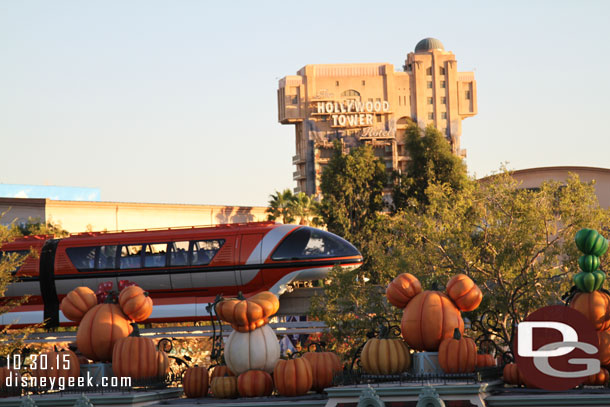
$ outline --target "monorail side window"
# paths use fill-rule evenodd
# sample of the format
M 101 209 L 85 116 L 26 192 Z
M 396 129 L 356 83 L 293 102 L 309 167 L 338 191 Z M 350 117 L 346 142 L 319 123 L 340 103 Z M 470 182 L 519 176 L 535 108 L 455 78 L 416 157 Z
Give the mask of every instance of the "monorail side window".
M 121 247 L 120 260 L 120 269 L 141 268 L 142 266 L 142 245 L 125 245 Z
M 159 244 L 145 244 L 144 267 L 164 267 L 166 260 L 166 255 L 167 243 L 163 243 Z
M 95 256 L 97 247 L 93 246 L 94 247 L 77 247 L 67 248 L 66 252 L 69 258 L 78 271 L 86 271 L 93 270 L 95 265 Z
M 338 236 L 322 230 L 306 227 L 302 227 L 288 235 L 275 251 L 272 256 L 272 260 L 299 260 L 319 258 L 337 257 L 360 256 L 359 252 L 355 247 L 345 240 Z
M 206 265 L 210 263 L 212 259 L 220 249 L 224 243 L 224 240 L 220 239 L 217 240 L 194 241 L 192 245 L 191 260 L 191 265 Z
M 188 261 L 189 241 L 178 241 L 176 242 L 172 242 L 168 244 L 168 249 L 170 254 L 169 265 L 172 266 L 184 266 L 188 265 Z
M 97 269 L 116 269 L 116 261 L 117 245 L 108 245 L 106 246 L 100 246 L 98 254 L 98 258 Z

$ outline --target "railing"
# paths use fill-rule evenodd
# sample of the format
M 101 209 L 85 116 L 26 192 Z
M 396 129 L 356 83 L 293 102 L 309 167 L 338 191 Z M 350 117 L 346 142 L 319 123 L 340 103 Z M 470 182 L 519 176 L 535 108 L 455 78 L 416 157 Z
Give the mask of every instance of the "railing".
M 212 337 L 214 334 L 212 325 L 204 326 L 193 326 L 140 329 L 141 336 L 152 338 L 162 338 L 170 336 L 175 338 L 194 337 Z M 326 323 L 319 321 L 299 321 L 295 322 L 269 323 L 270 327 L 274 330 L 277 335 L 294 334 L 309 334 L 327 331 Z M 57 332 L 35 333 L 31 334 L 25 342 L 27 343 L 72 342 L 76 340 L 76 330 L 69 332 Z M 222 335 L 226 338 L 233 330 L 230 325 L 222 324 Z M 216 327 L 217 332 L 220 328 Z

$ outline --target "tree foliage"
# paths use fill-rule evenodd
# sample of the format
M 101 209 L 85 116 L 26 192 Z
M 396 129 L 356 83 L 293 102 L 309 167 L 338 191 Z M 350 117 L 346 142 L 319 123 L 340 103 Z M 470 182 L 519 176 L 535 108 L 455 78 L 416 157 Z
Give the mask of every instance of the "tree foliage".
M 566 183 L 545 182 L 538 191 L 524 189 L 504 170 L 500 174 L 478 182 L 468 182 L 456 190 L 449 184 L 430 184 L 426 190 L 427 208 L 422 212 L 416 207 L 408 207 L 377 221 L 376 233 L 370 246 L 377 248 L 365 254 L 376 258 L 359 270 L 347 272 L 334 271 L 330 276 L 330 284 L 325 287 L 325 295 L 314 298 L 312 312 L 327 323 L 337 343 L 351 343 L 349 349 L 364 341 L 371 316 L 382 315 L 398 322 L 402 312 L 386 304 L 384 293 L 386 285 L 400 273 L 408 272 L 417 276 L 426 290 L 436 284 L 442 289 L 452 275 L 464 273 L 472 277 L 482 288 L 485 298 L 479 309 L 467 314 L 471 320 L 488 319 L 493 313 L 495 321 L 485 326 L 503 346 L 509 346 L 512 341 L 512 327 L 534 310 L 542 306 L 560 302 L 560 295 L 572 286 L 572 274 L 577 271 L 577 250 L 573 241 L 574 234 L 583 227 L 606 231 L 610 221 L 610 212 L 599 207 L 593 185 L 582 182 L 573 174 Z M 605 255 L 602 261 L 602 270 L 608 261 Z
M 418 206 L 424 208 L 429 202 L 426 192 L 429 185 L 440 184 L 447 184 L 453 191 L 458 191 L 464 188 L 470 181 L 467 176 L 466 166 L 462 159 L 453 154 L 450 144 L 436 128 L 430 125 L 423 130 L 414 123 L 407 128 L 405 138 L 405 148 L 409 156 L 409 160 L 404 174 L 394 173 L 394 185 L 392 194 L 394 210 L 404 209 L 410 206 Z
M 314 199 L 303 192 L 294 194 L 288 188 L 281 192 L 277 191 L 270 196 L 269 206 L 266 211 L 268 214 L 267 220 L 274 221 L 280 219 L 285 224 L 294 223 L 298 221 L 301 225 L 316 225 L 321 224 L 318 215 L 318 204 Z

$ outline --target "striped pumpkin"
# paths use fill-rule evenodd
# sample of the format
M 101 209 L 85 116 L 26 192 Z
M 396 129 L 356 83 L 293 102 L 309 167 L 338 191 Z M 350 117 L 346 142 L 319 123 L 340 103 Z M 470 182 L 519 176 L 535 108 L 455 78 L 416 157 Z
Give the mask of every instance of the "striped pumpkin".
M 97 296 L 89 287 L 77 287 L 68 293 L 61 302 L 60 309 L 66 318 L 75 322 L 80 322 L 88 311 L 97 304 Z
M 156 378 L 158 374 L 158 353 L 151 338 L 140 337 L 137 325 L 133 324 L 135 328 L 131 336 L 118 340 L 114 346 L 112 358 L 112 366 L 114 374 L 119 377 L 130 377 L 135 380 L 146 380 Z
M 276 336 L 272 329 L 268 324 L 261 327 L 246 333 L 235 331 L 231 333 L 225 344 L 224 353 L 225 361 L 229 369 L 234 373 L 239 375 L 249 370 L 264 370 L 271 373 L 280 356 L 280 347 Z
M 151 315 L 153 307 L 153 303 L 147 292 L 138 286 L 135 285 L 124 288 L 119 295 L 119 303 L 123 312 L 131 319 L 136 322 L 140 322 L 146 320 Z
M 90 359 L 103 362 L 111 360 L 114 345 L 118 340 L 126 337 L 133 331 L 129 321 L 117 304 L 106 303 L 97 305 L 90 309 L 81 321 L 78 328 L 76 341 L 79 351 L 85 356 Z
M 362 351 L 361 358 L 361 362 L 363 369 L 366 373 L 384 375 L 397 374 L 405 371 L 411 366 L 411 356 L 407 346 L 401 339 L 384 339 L 372 338 L 367 341 Z
M 610 329 L 610 296 L 604 292 L 598 291 L 594 291 L 589 293 L 584 293 L 580 292 L 576 294 L 569 304 L 570 307 L 582 313 L 594 326 L 597 331 L 605 331 Z
M 305 358 L 297 358 L 288 360 L 279 360 L 276 365 L 274 371 L 274 379 L 277 390 L 280 395 L 292 397 L 306 394 L 312 387 L 313 381 L 311 363 Z
M 313 378 L 312 389 L 317 392 L 321 392 L 326 388 L 332 386 L 334 375 L 342 371 L 343 367 L 337 355 L 332 352 L 307 352 L 302 356 L 309 361 L 311 365 Z
M 225 376 L 221 377 L 215 377 L 211 379 L 210 389 L 212 393 L 215 398 L 235 398 L 238 396 L 237 379 L 235 376 Z
M 272 395 L 273 387 L 273 381 L 269 373 L 261 370 L 250 370 L 239 375 L 237 379 L 237 387 L 239 394 L 243 397 L 259 397 Z
M 207 395 L 209 387 L 209 378 L 207 369 L 204 367 L 195 366 L 187 369 L 184 374 L 182 381 L 184 393 L 189 398 L 195 398 L 204 397 Z

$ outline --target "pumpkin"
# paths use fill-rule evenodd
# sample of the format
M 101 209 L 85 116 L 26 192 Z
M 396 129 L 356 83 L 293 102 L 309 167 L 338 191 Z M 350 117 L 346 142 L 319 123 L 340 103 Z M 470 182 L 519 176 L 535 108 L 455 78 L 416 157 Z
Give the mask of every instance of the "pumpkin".
M 585 380 L 584 384 L 586 385 L 593 386 L 604 386 L 607 382 L 608 384 L 609 374 L 608 370 L 604 368 L 600 368 L 600 369 L 599 373 L 592 375 L 588 376 Z
M 598 269 L 600 265 L 600 260 L 598 256 L 592 255 L 583 255 L 578 259 L 578 263 L 581 270 L 585 272 L 592 272 Z
M 97 304 L 97 296 L 89 287 L 77 287 L 68 293 L 61 302 L 60 309 L 66 318 L 75 322 L 80 322 L 81 320 L 88 311 Z
M 241 332 L 248 332 L 258 328 L 268 323 L 268 318 L 276 313 L 279 308 L 279 301 L 276 295 L 268 291 L 263 291 L 245 300 L 241 295 L 236 299 L 226 299 L 219 302 L 215 308 L 217 316 L 222 320 L 230 323 L 234 330 Z
M 219 365 L 214 367 L 210 376 L 210 380 L 211 380 L 216 377 L 235 376 L 231 371 L 226 365 Z
M 401 323 L 401 330 L 402 336 L 407 344 L 413 349 L 423 351 L 437 351 L 442 340 L 448 338 L 452 337 L 454 329 L 457 328 L 463 333 L 464 325 L 460 312 L 449 298 L 445 294 L 435 291 L 424 291 L 417 295 L 408 303 L 403 312 Z
M 222 377 L 215 377 L 211 379 L 210 389 L 212 393 L 215 398 L 236 398 L 238 395 L 237 382 L 237 378 L 234 376 L 224 376 Z
M 383 339 L 373 338 L 368 340 L 363 349 L 360 358 L 363 369 L 366 373 L 383 375 L 398 374 L 407 370 L 411 364 L 411 356 L 408 348 L 402 340 L 398 339 Z
M 598 333 L 599 344 L 598 351 L 598 358 L 602 366 L 606 366 L 610 365 L 610 331 L 602 331 Z
M 156 375 L 157 379 L 164 380 L 169 372 L 170 368 L 170 362 L 167 353 L 161 350 L 156 350 L 156 366 L 157 364 Z
M 594 326 L 597 331 L 604 331 L 610 329 L 610 296 L 603 292 L 595 291 L 588 293 L 577 292 L 568 306 L 582 313 Z
M 182 381 L 184 393 L 189 398 L 195 398 L 204 397 L 208 394 L 209 383 L 208 370 L 204 367 L 195 366 L 187 369 L 184 374 Z
M 518 368 L 516 363 L 510 363 L 506 364 L 503 370 L 503 378 L 505 383 L 509 384 L 520 385 L 524 385 L 523 377 Z
M 326 388 L 332 386 L 334 374 L 342 371 L 343 367 L 337 355 L 332 352 L 307 352 L 302 356 L 309 361 L 312 369 L 312 389 L 317 392 L 321 392 Z
M 133 285 L 123 289 L 119 296 L 119 303 L 124 314 L 134 321 L 139 322 L 146 320 L 151 315 L 153 307 L 153 303 L 147 292 L 138 286 Z
M 464 311 L 472 311 L 478 307 L 482 300 L 482 293 L 478 286 L 474 282 L 471 278 L 464 274 L 458 274 L 449 281 L 446 288 L 446 293 L 453 301 L 459 310 Z
M 280 346 L 275 334 L 269 325 L 264 325 L 262 327 L 246 333 L 234 331 L 230 334 L 225 344 L 224 353 L 225 361 L 229 369 L 235 374 L 240 374 L 250 370 L 263 370 L 270 373 L 273 369 L 280 356 Z
M 46 352 L 40 355 L 36 358 L 36 368 L 31 369 L 32 376 L 40 378 L 45 377 L 56 380 L 62 376 L 66 381 L 69 377 L 79 378 L 80 374 L 80 364 L 75 353 L 69 350 L 58 351 L 56 346 L 53 351 Z
M 419 281 L 416 277 L 409 273 L 404 273 L 397 276 L 388 286 L 386 290 L 386 297 L 391 304 L 401 309 L 403 309 L 411 299 L 422 291 L 421 283 Z
M 592 292 L 601 288 L 605 280 L 605 273 L 599 270 L 591 272 L 580 272 L 573 276 L 573 280 L 576 287 L 580 292 Z
M 476 361 L 476 367 L 479 368 L 491 367 L 496 366 L 496 362 L 492 354 L 477 354 Z
M 585 228 L 578 231 L 575 236 L 575 242 L 577 246 L 583 253 L 592 255 L 601 256 L 605 253 L 608 248 L 608 241 L 600 234 L 595 230 Z
M 273 388 L 273 381 L 269 373 L 261 370 L 250 370 L 242 374 L 241 373 L 237 379 L 237 387 L 239 394 L 243 397 L 262 397 L 271 395 Z
M 313 382 L 311 365 L 306 358 L 297 358 L 288 360 L 279 360 L 275 367 L 273 375 L 278 393 L 284 396 L 298 396 L 306 394 L 312 387 Z
M 438 359 L 440 365 L 444 372 L 449 373 L 467 373 L 474 372 L 476 368 L 477 356 L 477 348 L 473 339 L 462 336 L 458 328 L 455 328 L 453 338 L 444 339 L 441 343 L 439 348 Z
M 81 321 L 78 328 L 76 342 L 79 350 L 84 356 L 95 361 L 110 361 L 111 359 L 114 345 L 118 340 L 126 337 L 133 331 L 129 321 L 117 304 L 107 303 L 97 305 L 90 309 Z
M 157 351 L 151 338 L 141 337 L 136 324 L 132 324 L 134 329 L 131 335 L 125 338 L 119 339 L 114 345 L 112 357 L 112 369 L 116 377 L 130 377 L 135 380 L 145 380 L 157 377 L 158 368 Z

